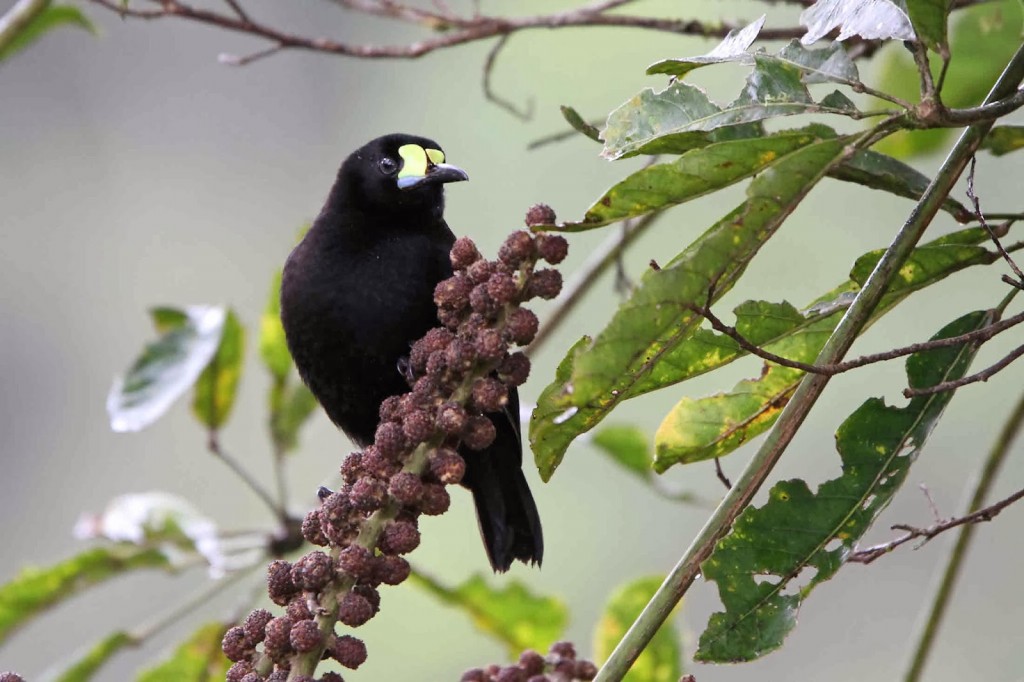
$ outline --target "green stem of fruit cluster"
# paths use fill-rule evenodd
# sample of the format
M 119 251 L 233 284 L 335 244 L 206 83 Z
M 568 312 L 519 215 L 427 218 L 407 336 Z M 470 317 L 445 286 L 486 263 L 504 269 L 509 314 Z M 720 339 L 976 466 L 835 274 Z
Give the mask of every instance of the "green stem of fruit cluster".
M 614 682 L 622 679 L 700 573 L 700 566 L 760 488 L 830 380 L 826 375 L 809 375 L 804 378 L 763 443 L 690 546 L 598 673 L 595 682 Z M 829 365 L 841 361 L 869 319 L 893 277 L 905 262 L 946 199 L 993 123 L 989 120 L 971 126 L 963 132 L 911 214 L 886 251 L 815 361 L 815 365 Z M 1024 77 L 1024 44 L 1013 57 L 985 100 L 986 104 L 998 101 L 1013 94 Z
M 962 526 L 951 550 L 941 577 L 934 589 L 930 607 L 923 621 L 905 673 L 902 679 L 906 682 L 916 682 L 920 680 L 933 645 L 936 639 L 974 533 L 977 524 L 970 523 Z M 999 435 L 983 465 L 974 484 L 970 500 L 964 511 L 964 515 L 977 511 L 983 507 L 1001 467 L 1024 424 L 1024 395 L 1022 395 Z

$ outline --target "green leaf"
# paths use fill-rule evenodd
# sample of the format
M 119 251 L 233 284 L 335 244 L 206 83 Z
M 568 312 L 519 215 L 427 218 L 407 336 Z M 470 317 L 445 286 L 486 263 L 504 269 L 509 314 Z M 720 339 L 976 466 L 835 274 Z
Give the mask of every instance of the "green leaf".
M 992 263 L 994 255 L 983 246 L 989 239 L 987 231 L 981 227 L 964 229 L 939 238 L 923 245 L 914 250 L 899 271 L 890 287 L 890 291 L 919 287 L 924 282 L 931 283 L 962 269 L 975 265 Z M 880 249 L 861 255 L 856 261 L 850 273 L 850 279 L 862 286 L 885 251 Z
M 692 335 L 700 319 L 687 305 L 705 303 L 712 288 L 716 299 L 730 290 L 749 262 L 828 169 L 844 153 L 845 137 L 811 144 L 784 157 L 749 185 L 746 201 L 702 235 L 682 253 L 660 269 L 648 271 L 631 297 L 621 307 L 603 331 L 587 347 L 574 346 L 571 379 L 553 390 L 545 390 L 531 420 L 530 439 L 542 477 L 549 479 L 565 451 L 543 447 L 545 429 L 561 427 L 576 414 L 565 410 L 616 403 L 632 391 L 633 386 L 644 379 L 666 354 Z
M 831 169 L 829 176 L 843 181 L 856 183 L 874 189 L 885 191 L 899 196 L 916 200 L 920 198 L 930 182 L 929 178 L 912 167 L 890 156 L 869 150 L 861 150 Z M 962 204 L 954 199 L 948 197 L 943 203 L 943 209 L 950 213 L 957 221 L 964 222 L 970 218 L 971 212 Z
M 560 638 L 567 624 L 568 614 L 565 604 L 553 597 L 541 597 L 531 593 L 523 583 L 515 580 L 504 582 L 502 588 L 491 588 L 481 575 L 475 575 L 455 588 L 448 587 L 416 570 L 411 575 L 412 583 L 436 597 L 444 603 L 460 609 L 469 615 L 477 628 L 505 645 L 511 657 L 516 657 L 524 650 L 546 651 L 552 643 Z
M 604 428 L 594 434 L 592 442 L 601 451 L 607 454 L 616 462 L 630 472 L 638 476 L 646 482 L 651 478 L 652 458 L 647 436 L 644 431 L 635 426 L 623 425 L 616 425 Z
M 816 494 L 800 479 L 780 482 L 771 489 L 768 502 L 760 508 L 748 507 L 702 566 L 702 576 L 717 583 L 725 611 L 713 614 L 701 638 L 696 660 L 718 662 L 749 661 L 778 648 L 795 623 L 800 602 L 820 583 L 834 576 L 859 540 L 894 496 L 954 392 L 912 398 L 906 407 L 890 407 L 877 397 L 867 400 L 837 429 L 836 438 L 844 474 L 821 485 Z M 909 386 L 926 387 L 964 376 L 976 353 L 977 345 L 961 345 L 913 354 L 906 363 Z M 934 338 L 950 338 L 991 324 L 991 312 L 979 311 L 962 317 L 942 329 Z M 798 586 L 793 581 L 805 569 L 812 571 L 809 580 Z
M 947 0 L 906 0 L 907 13 L 918 37 L 928 48 L 947 59 L 949 55 L 949 47 L 947 41 L 947 20 L 951 3 Z
M 562 115 L 572 128 L 589 138 L 597 142 L 600 141 L 600 132 L 598 128 L 588 122 L 573 108 L 562 104 L 560 108 Z
M 628 218 L 640 216 L 691 200 L 728 186 L 762 171 L 782 157 L 823 137 L 834 137 L 835 133 L 821 126 L 805 131 L 787 131 L 760 138 L 720 142 L 690 150 L 674 161 L 645 167 L 616 184 L 588 209 L 582 221 L 563 224 L 552 229 L 563 231 L 580 231 L 597 227 Z
M 238 382 L 241 374 L 244 351 L 244 330 L 233 311 L 228 309 L 217 351 L 196 382 L 192 408 L 195 415 L 200 422 L 209 429 L 215 430 L 223 426 L 231 412 L 237 393 Z
M 288 375 L 292 367 L 292 359 L 287 344 L 284 330 L 280 317 L 280 293 L 282 278 L 282 272 L 278 271 L 274 276 L 265 308 L 260 323 L 259 352 L 264 364 L 274 379 L 282 382 Z
M 595 632 L 595 658 L 602 662 L 606 660 L 663 582 L 663 577 L 652 576 L 637 579 L 617 589 L 609 599 Z M 623 678 L 624 682 L 678 682 L 682 673 L 680 636 L 670 621 L 665 621 Z
M 839 29 L 837 40 L 842 41 L 854 36 L 859 36 L 869 40 L 878 39 L 915 40 L 915 35 L 909 17 L 896 3 L 889 0 L 818 0 L 800 14 L 800 24 L 807 27 L 807 32 L 800 42 L 806 45 L 812 44 L 834 30 Z
M 107 398 L 107 409 L 111 427 L 115 431 L 120 432 L 141 430 L 160 418 L 177 399 L 194 384 L 218 350 L 227 315 L 224 308 L 212 306 L 191 306 L 181 310 L 170 308 L 159 308 L 150 312 L 161 337 L 148 345 L 123 378 L 116 379 Z
M 591 344 L 591 339 L 585 336 L 570 350 L 557 369 L 554 381 L 542 391 L 531 419 L 530 439 L 540 473 L 550 476 L 575 438 L 595 427 L 622 401 L 675 384 L 719 368 L 746 354 L 733 340 L 705 329 L 699 329 L 666 353 L 649 371 L 627 390 L 610 399 L 606 397 L 578 406 L 572 404 L 569 393 L 576 355 Z M 737 308 L 737 326 L 748 340 L 776 354 L 795 360 L 812 362 L 840 319 L 853 294 L 874 267 L 882 252 L 875 251 L 858 258 L 852 276 L 857 280 L 843 283 L 808 306 L 804 323 L 778 338 L 762 334 L 760 329 L 770 332 L 772 326 L 752 320 L 744 326 L 742 312 Z M 968 228 L 929 242 L 915 249 L 874 314 L 873 320 L 886 313 L 912 293 L 933 284 L 966 267 L 994 262 L 997 255 L 978 245 L 987 243 L 988 237 L 983 228 Z M 767 429 L 774 420 L 757 420 L 755 415 L 766 407 L 754 404 L 751 410 L 735 419 L 745 422 L 744 430 L 748 440 Z M 715 439 L 705 442 L 708 457 L 692 456 L 701 459 L 726 454 Z M 669 464 L 669 452 L 663 451 L 662 458 L 655 463 L 660 469 Z M 782 399 L 792 390 L 780 390 L 777 396 Z M 798 373 L 794 377 L 793 388 L 803 376 Z
M 165 555 L 156 549 L 124 545 L 91 549 L 51 566 L 25 568 L 13 579 L 0 587 L 0 642 L 41 612 L 90 587 L 128 571 L 144 568 L 172 568 Z
M 981 103 L 1004 66 L 1019 47 L 1023 14 L 1020 0 L 999 0 L 958 10 L 950 34 L 950 61 L 942 92 L 943 105 L 958 108 L 976 106 Z M 881 62 L 879 90 L 914 102 L 919 96 L 919 77 L 913 60 L 903 48 L 887 48 Z M 953 133 L 952 128 L 914 131 L 901 131 L 884 139 L 875 146 L 876 150 L 901 158 L 938 151 Z M 940 60 L 933 60 L 933 74 L 936 78 L 941 67 Z
M 989 151 L 996 156 L 1001 156 L 1022 148 L 1024 148 L 1024 126 L 1004 125 L 1006 126 L 997 126 L 992 129 L 982 142 L 981 148 Z
M 314 412 L 318 404 L 316 399 L 304 384 L 295 384 L 276 386 L 272 388 L 270 427 L 271 435 L 277 449 L 281 454 L 293 451 L 298 446 L 298 433 Z
M 727 292 L 742 274 L 746 266 L 811 189 L 843 152 L 847 138 L 814 142 L 782 158 L 749 185 L 746 201 L 713 226 L 675 258 L 657 270 L 648 271 L 631 297 L 625 301 L 604 330 L 577 356 L 572 379 L 571 403 L 580 406 L 597 399 L 613 397 L 643 377 L 658 359 L 692 333 L 701 318 L 688 308 L 688 304 L 703 304 L 712 288 L 716 299 Z
M 87 682 L 116 654 L 125 648 L 137 646 L 135 639 L 129 634 L 122 631 L 117 631 L 106 636 L 91 648 L 72 665 L 57 675 L 56 682 Z
M 39 39 L 46 33 L 61 26 L 76 26 L 96 35 L 96 28 L 84 13 L 76 7 L 69 5 L 53 5 L 47 3 L 46 7 L 29 18 L 28 22 L 21 26 L 14 37 L 4 45 L 0 45 L 0 62 L 21 51 Z
M 601 137 L 606 143 L 601 155 L 612 160 L 641 154 L 682 153 L 720 140 L 732 128 L 740 127 L 747 131 L 744 136 L 759 135 L 756 129 L 749 129 L 750 124 L 774 117 L 808 113 L 830 113 L 858 117 L 860 112 L 846 103 L 840 106 L 818 103 L 813 100 L 802 78 L 804 71 L 795 64 L 762 54 L 754 54 L 755 66 L 738 98 L 723 108 L 711 101 L 702 89 L 677 81 L 661 92 L 646 89 L 610 113 Z
M 676 463 L 686 464 L 724 456 L 769 428 L 784 408 L 803 375 L 799 370 L 769 364 L 760 377 L 742 381 L 730 392 L 698 399 L 684 398 L 674 406 L 665 418 L 655 434 L 655 468 L 660 474 Z
M 191 634 L 165 662 L 141 672 L 136 682 L 215 682 L 223 680 L 231 663 L 222 652 L 221 643 L 229 625 L 218 622 L 212 622 L 204 625 Z
M 753 59 L 748 50 L 764 25 L 766 15 L 762 15 L 759 19 L 740 29 L 734 29 L 730 31 L 722 42 L 709 52 L 701 56 L 679 59 L 669 59 L 660 61 L 650 66 L 646 71 L 647 75 L 666 74 L 682 80 L 689 72 L 707 65 L 728 62 L 753 63 Z

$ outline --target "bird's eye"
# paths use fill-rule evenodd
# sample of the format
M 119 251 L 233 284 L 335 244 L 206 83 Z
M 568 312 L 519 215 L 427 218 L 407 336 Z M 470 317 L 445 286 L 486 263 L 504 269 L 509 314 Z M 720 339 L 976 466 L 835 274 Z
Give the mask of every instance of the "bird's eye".
M 398 169 L 398 163 L 390 157 L 382 157 L 379 162 L 379 168 L 381 172 L 387 175 L 394 174 Z

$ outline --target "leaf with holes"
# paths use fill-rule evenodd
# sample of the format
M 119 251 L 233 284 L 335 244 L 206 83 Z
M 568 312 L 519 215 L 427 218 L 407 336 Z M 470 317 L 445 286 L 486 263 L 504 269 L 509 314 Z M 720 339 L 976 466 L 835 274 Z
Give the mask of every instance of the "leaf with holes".
M 801 79 L 804 84 L 831 82 L 853 85 L 860 82 L 857 67 L 847 54 L 841 43 L 834 42 L 825 47 L 813 49 L 805 46 L 794 40 L 772 56 L 761 51 L 756 54 L 761 63 L 776 62 L 796 68 L 801 74 Z M 661 61 L 648 68 L 647 74 L 668 74 L 680 78 L 693 69 L 710 62 L 702 62 L 706 57 L 676 60 L 670 59 Z M 734 61 L 746 64 L 754 64 L 754 53 L 743 51 L 723 54 L 715 61 Z
M 916 38 L 910 19 L 904 10 L 897 3 L 890 0 L 817 0 L 814 4 L 803 11 L 800 16 L 800 24 L 806 27 L 807 31 L 801 42 L 805 45 L 811 44 L 822 38 L 834 30 L 839 29 L 837 40 L 841 41 L 857 36 L 870 40 L 912 40 Z
M 800 602 L 819 584 L 835 575 L 862 536 L 894 496 L 954 392 L 912 398 L 905 407 L 887 406 L 881 398 L 869 398 L 837 429 L 836 442 L 842 461 L 843 475 L 822 484 L 815 493 L 799 478 L 774 485 L 764 506 L 747 508 L 701 567 L 703 577 L 716 582 L 725 611 L 713 614 L 701 638 L 695 659 L 710 662 L 735 662 L 755 659 L 777 648 L 795 625 Z M 906 360 L 908 384 L 919 389 L 964 376 L 977 352 L 977 345 L 966 344 L 916 353 Z M 941 329 L 932 339 L 955 337 L 991 324 L 992 313 L 978 310 L 960 318 Z M 806 569 L 812 575 L 799 586 L 795 581 Z
M 709 52 L 703 55 L 688 58 L 663 60 L 654 64 L 647 69 L 647 75 L 667 74 L 679 79 L 684 78 L 689 72 L 707 65 L 728 62 L 737 62 L 745 64 L 753 64 L 753 57 L 748 51 L 764 24 L 767 15 L 762 15 L 759 19 L 740 29 L 732 29 L 722 42 Z
M 735 139 L 737 131 L 742 131 L 739 137 L 756 137 L 762 134 L 758 128 L 765 119 L 807 113 L 831 113 L 857 118 L 861 114 L 849 100 L 834 92 L 819 103 L 812 98 L 804 79 L 804 70 L 797 64 L 762 54 L 754 54 L 755 66 L 738 98 L 723 107 L 711 101 L 703 90 L 678 80 L 659 93 L 648 88 L 610 113 L 601 137 L 605 144 L 602 156 L 612 160 L 642 154 L 680 153 L 725 139 Z

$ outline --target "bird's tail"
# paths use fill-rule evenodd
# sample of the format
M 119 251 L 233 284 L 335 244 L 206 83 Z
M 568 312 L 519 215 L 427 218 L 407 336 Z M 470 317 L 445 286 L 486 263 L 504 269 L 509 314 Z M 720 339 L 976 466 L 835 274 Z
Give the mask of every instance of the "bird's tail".
M 543 555 L 543 539 L 539 514 L 521 467 L 521 456 L 517 442 L 501 438 L 499 429 L 499 437 L 491 447 L 482 452 L 466 453 L 466 471 L 462 483 L 472 491 L 480 529 L 491 566 L 497 572 L 507 571 L 514 560 L 540 565 Z

